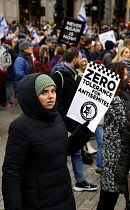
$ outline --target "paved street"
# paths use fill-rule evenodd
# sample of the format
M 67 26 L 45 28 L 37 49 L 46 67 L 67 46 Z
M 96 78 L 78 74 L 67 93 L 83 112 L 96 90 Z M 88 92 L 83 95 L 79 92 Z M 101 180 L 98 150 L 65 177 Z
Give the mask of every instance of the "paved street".
M 4 107 L 0 107 L 0 181 L 1 179 L 1 168 L 3 161 L 5 145 L 6 144 L 8 127 L 9 123 L 18 116 L 21 112 L 21 111 L 18 105 L 17 106 L 9 107 L 8 108 Z M 99 198 L 99 195 L 100 187 L 97 192 L 74 192 L 75 197 L 77 206 L 77 210 L 96 210 L 97 203 Z M 100 185 L 100 177 L 96 175 L 95 174 L 95 169 L 94 171 L 95 163 L 95 155 L 94 158 L 94 164 L 90 166 L 88 165 L 84 165 L 84 174 L 87 181 L 92 183 L 95 184 Z M 115 210 L 124 210 L 124 207 L 125 205 L 123 196 L 121 195 L 118 200 Z M 68 165 L 72 179 L 72 184 L 73 186 L 75 182 L 71 164 L 70 159 L 68 156 Z M 0 210 L 4 210 L 2 196 L 0 190 Z M 92 138 L 91 143 L 96 150 L 96 143 L 94 139 L 93 140 Z

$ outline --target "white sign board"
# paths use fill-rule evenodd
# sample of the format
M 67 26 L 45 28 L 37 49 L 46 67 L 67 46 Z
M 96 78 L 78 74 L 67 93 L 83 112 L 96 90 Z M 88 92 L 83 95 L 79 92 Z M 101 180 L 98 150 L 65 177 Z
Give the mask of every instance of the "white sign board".
M 98 35 L 99 37 L 100 42 L 103 44 L 103 48 L 105 46 L 105 42 L 108 40 L 110 40 L 114 42 L 115 43 L 116 43 L 116 39 L 114 33 L 114 31 L 112 30 Z
M 120 81 L 120 76 L 114 72 L 110 71 L 112 70 L 107 69 L 103 66 L 92 62 L 90 62 L 87 66 L 77 90 L 70 107 L 68 111 L 67 116 L 80 123 L 81 124 L 85 123 L 86 121 L 90 121 L 88 128 L 93 132 L 95 132 L 95 130 L 99 122 L 106 112 L 111 102 L 113 97 L 115 94 L 117 88 Z

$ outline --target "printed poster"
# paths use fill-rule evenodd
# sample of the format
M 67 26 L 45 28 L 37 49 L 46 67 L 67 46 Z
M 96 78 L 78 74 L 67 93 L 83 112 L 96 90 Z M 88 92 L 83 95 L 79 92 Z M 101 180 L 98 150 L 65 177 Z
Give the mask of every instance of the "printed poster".
M 120 81 L 120 76 L 114 72 L 108 69 L 101 65 L 94 63 L 91 61 L 87 66 L 82 78 L 75 95 L 68 111 L 67 116 L 80 123 L 81 124 L 85 123 L 86 121 L 90 121 L 88 128 L 93 132 L 95 132 L 95 130 L 101 119 L 103 117 L 107 110 L 115 94 L 117 88 Z
M 62 42 L 63 43 L 69 42 L 70 43 L 78 44 L 80 38 L 82 34 L 83 30 L 85 26 L 85 22 L 75 19 L 67 17 L 65 17 L 63 25 L 58 39 L 58 43 Z
M 98 35 L 99 37 L 100 42 L 102 43 L 104 48 L 105 48 L 105 43 L 108 39 L 109 40 L 113 41 L 113 43 L 116 43 L 116 40 L 115 35 L 113 30 L 109 31 L 104 33 L 102 33 Z

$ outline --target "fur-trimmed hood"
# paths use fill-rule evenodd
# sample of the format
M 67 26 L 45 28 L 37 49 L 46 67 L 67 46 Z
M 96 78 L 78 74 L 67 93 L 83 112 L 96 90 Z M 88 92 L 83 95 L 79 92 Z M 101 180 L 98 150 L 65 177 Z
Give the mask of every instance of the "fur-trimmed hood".
M 47 45 L 41 45 L 43 46 L 38 46 L 33 49 L 34 56 L 35 58 L 43 63 L 48 62 L 50 61 L 49 54 L 49 49 Z M 46 58 L 43 56 L 45 51 L 47 52 L 47 57 Z

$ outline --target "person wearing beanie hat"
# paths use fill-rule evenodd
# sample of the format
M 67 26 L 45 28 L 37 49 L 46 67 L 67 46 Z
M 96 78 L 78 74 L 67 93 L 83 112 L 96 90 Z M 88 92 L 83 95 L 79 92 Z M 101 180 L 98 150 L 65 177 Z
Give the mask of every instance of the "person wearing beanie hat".
M 115 50 L 116 44 L 114 44 L 111 40 L 107 40 L 105 43 L 105 50 L 102 51 L 99 55 L 99 60 L 102 60 L 106 68 L 107 68 L 114 58 L 116 53 Z
M 56 85 L 53 80 L 49 76 L 45 74 L 42 74 L 38 76 L 35 81 L 35 87 L 36 95 L 37 95 L 39 100 L 44 107 L 48 109 L 52 109 L 54 107 L 56 99 Z
M 104 64 L 102 60 L 94 60 L 93 62 L 104 66 Z
M 37 73 L 26 75 L 21 79 L 18 85 L 18 89 L 17 98 L 23 113 L 12 122 L 9 127 L 9 131 L 8 142 L 6 146 L 6 153 L 2 169 L 3 169 L 2 182 L 2 191 L 5 209 L 26 209 L 66 210 L 76 210 L 76 206 L 71 184 L 70 174 L 67 165 L 67 154 L 70 155 L 79 150 L 92 136 L 91 131 L 87 128 L 88 122 L 79 126 L 68 138 L 68 133 L 62 118 L 56 110 L 55 102 L 56 98 L 56 86 L 53 80 L 48 75 Z
M 26 35 L 25 34 L 20 32 L 18 35 L 18 39 L 25 38 L 26 38 Z
M 19 43 L 19 51 L 20 51 L 19 55 L 16 59 L 14 63 L 14 90 L 16 94 L 17 92 L 17 87 L 19 82 L 23 77 L 27 75 L 35 72 L 35 70 L 32 57 L 33 49 L 31 42 L 24 39 L 21 39 Z
M 32 42 L 31 44 L 31 42 L 24 39 L 22 39 L 21 41 L 20 39 L 19 46 L 19 51 L 23 51 L 30 47 L 31 47 L 30 49 L 32 49 Z
M 110 40 L 107 40 L 105 43 L 105 49 L 108 50 L 114 49 L 113 48 L 117 45 L 113 44 L 115 43 Z
M 50 79 L 52 78 L 45 74 L 41 74 L 36 78 L 35 83 L 35 88 L 37 96 L 39 96 L 39 95 L 42 91 L 43 89 L 49 86 L 55 86 L 56 88 L 56 85 L 52 79 Z

